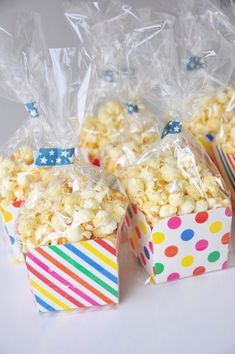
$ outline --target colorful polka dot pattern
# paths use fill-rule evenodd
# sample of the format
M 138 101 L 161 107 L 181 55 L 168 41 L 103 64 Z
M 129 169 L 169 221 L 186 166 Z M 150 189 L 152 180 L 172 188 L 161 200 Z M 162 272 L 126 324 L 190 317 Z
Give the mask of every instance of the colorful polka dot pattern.
M 152 232 L 148 224 L 147 224 L 145 216 L 140 212 L 138 210 L 135 205 L 131 204 L 128 209 L 125 219 L 125 224 L 127 229 L 128 237 L 130 242 L 130 246 L 132 250 L 140 262 L 146 269 L 149 274 L 155 276 L 156 272 L 154 261 L 154 248 L 153 244 L 154 240 L 152 240 L 151 234 Z M 157 241 L 158 234 L 156 238 Z
M 130 243 L 132 248 L 142 264 L 157 283 L 176 280 L 184 277 L 195 276 L 212 271 L 227 268 L 228 245 L 230 240 L 231 216 L 231 210 L 223 208 L 214 209 L 207 212 L 201 212 L 180 217 L 176 216 L 161 220 L 152 231 L 146 221 L 145 217 L 135 206 L 131 206 L 128 215 L 131 213 L 129 232 Z
M 23 261 L 23 256 L 19 245 L 17 241 L 17 238 L 15 234 L 15 229 L 16 221 L 18 218 L 19 213 L 20 209 L 24 202 L 20 201 L 16 201 L 1 213 L 2 215 L 2 219 L 5 226 L 6 232 L 8 236 L 10 241 L 11 247 L 16 263 L 24 262 Z

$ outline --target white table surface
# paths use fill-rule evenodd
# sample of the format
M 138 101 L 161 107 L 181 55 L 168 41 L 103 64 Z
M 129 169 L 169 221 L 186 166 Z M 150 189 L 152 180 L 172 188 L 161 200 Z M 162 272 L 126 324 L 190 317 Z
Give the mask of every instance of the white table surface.
M 0 240 L 0 354 L 68 354 L 72 353 L 87 354 L 224 354 L 235 354 L 235 268 L 157 286 L 144 286 L 145 274 L 124 246 L 121 259 L 121 303 L 115 308 L 107 308 L 97 311 L 86 311 L 82 313 L 62 313 L 58 315 L 39 315 L 36 311 L 28 285 L 26 272 L 24 266 L 13 265 Z M 45 27 L 48 46 L 54 47 L 71 46 L 76 45 L 76 38 L 64 20 L 62 13 L 60 0 L 0 0 L 0 26 L 12 26 L 12 11 L 19 9 L 32 9 L 40 12 L 43 17 L 43 23 Z M 1 124 L 0 135 L 1 145 L 20 124 L 25 116 L 24 110 L 20 105 L 0 99 Z M 141 2 L 145 5 L 152 2 L 147 0 Z

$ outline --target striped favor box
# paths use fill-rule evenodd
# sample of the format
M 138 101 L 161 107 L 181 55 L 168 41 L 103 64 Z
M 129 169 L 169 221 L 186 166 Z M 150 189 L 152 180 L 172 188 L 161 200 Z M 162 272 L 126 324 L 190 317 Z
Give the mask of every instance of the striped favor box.
M 116 245 L 111 241 L 103 239 L 97 239 L 68 244 L 53 246 L 43 246 L 35 248 L 26 255 L 26 264 L 28 271 L 30 282 L 35 299 L 37 307 L 40 312 L 51 312 L 65 310 L 70 310 L 95 306 L 96 307 L 118 303 L 119 297 L 118 254 L 118 244 Z
M 214 145 L 213 147 L 215 162 L 220 172 L 224 179 L 226 184 L 230 191 L 232 199 L 233 207 L 235 207 L 235 155 L 230 154 L 226 154 L 218 145 Z

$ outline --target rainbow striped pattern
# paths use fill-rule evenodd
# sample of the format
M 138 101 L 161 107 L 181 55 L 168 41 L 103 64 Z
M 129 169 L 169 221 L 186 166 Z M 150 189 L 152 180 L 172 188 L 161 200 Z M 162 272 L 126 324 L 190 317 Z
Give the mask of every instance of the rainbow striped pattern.
M 217 144 L 217 146 L 213 146 L 215 161 L 216 164 L 226 183 L 226 184 L 230 190 L 231 195 L 233 203 L 234 206 L 235 204 L 235 155 L 230 154 L 226 154 Z
M 26 264 L 28 271 L 30 281 L 35 298 L 38 310 L 41 312 L 49 312 L 65 310 L 69 310 L 94 306 L 100 306 L 117 303 L 119 298 L 118 260 L 117 247 L 110 240 L 100 239 L 77 242 L 76 243 L 53 246 L 43 246 L 35 248 L 26 255 Z

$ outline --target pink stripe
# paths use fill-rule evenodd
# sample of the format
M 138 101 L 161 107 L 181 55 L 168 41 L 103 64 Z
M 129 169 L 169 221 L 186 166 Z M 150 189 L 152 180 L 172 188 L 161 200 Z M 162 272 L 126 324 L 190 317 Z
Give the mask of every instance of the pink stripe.
M 95 306 L 99 306 L 101 305 L 87 295 L 77 288 L 72 284 L 62 277 L 57 273 L 53 270 L 53 271 L 45 264 L 42 262 L 36 257 L 31 253 L 28 253 L 27 257 L 29 258 L 41 268 L 51 275 L 52 276 L 59 281 L 64 285 L 70 289 L 75 293 L 85 300 L 91 304 Z

